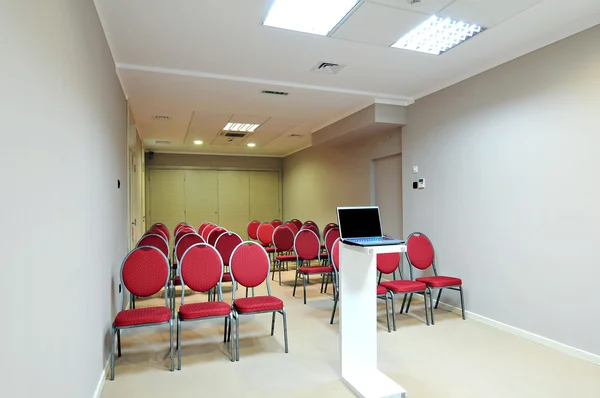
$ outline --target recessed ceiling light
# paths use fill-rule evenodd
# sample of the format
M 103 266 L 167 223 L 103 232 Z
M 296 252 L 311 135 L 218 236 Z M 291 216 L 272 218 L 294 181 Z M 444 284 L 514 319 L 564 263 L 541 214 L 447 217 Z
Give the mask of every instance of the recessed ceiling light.
M 247 146 L 250 147 L 254 147 L 257 145 L 254 143 L 247 143 Z
M 196 145 L 202 145 L 203 143 L 203 141 L 201 140 L 195 140 L 192 142 Z
M 231 123 L 227 123 L 223 130 L 228 131 L 253 132 L 261 125 L 259 124 L 237 123 L 233 123 L 229 122 Z
M 439 17 L 434 15 L 409 32 L 395 43 L 392 47 L 438 55 L 467 40 L 486 29 L 481 26 L 447 18 Z
M 276 0 L 272 6 L 266 19 L 263 25 L 319 35 L 328 35 L 332 30 L 352 9 L 359 1 L 355 0 Z

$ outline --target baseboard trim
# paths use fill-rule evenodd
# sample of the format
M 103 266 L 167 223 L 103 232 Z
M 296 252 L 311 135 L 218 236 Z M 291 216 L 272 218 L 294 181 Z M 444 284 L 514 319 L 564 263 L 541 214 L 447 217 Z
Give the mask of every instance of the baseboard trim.
M 574 357 L 588 361 L 597 365 L 600 365 L 600 356 L 553 340 L 536 334 L 486 317 L 469 311 L 464 311 L 467 318 L 487 325 L 520 337 L 556 350 Z M 438 307 L 451 312 L 461 315 L 461 309 L 457 307 L 444 303 L 440 301 Z
M 100 378 L 97 384 L 96 389 L 94 393 L 93 398 L 100 398 L 102 393 L 108 371 L 109 363 L 109 359 L 105 364 L 105 366 L 100 376 Z

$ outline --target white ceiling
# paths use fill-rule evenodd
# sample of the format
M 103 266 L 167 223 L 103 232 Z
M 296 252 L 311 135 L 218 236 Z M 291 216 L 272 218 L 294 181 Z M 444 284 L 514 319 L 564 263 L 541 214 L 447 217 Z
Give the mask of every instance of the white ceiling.
M 310 145 L 310 133 L 375 102 L 408 105 L 416 99 L 575 33 L 600 23 L 600 0 L 426 0 L 411 6 L 407 0 L 366 0 L 328 37 L 320 36 L 261 26 L 273 0 L 96 0 L 96 5 L 139 131 L 147 148 L 157 151 L 242 154 L 282 156 Z M 433 14 L 451 17 L 482 25 L 489 29 L 439 57 L 388 47 L 400 37 Z M 218 135 L 229 120 L 265 122 L 251 136 L 229 143 Z M 332 75 L 309 72 L 318 62 L 331 62 L 347 65 L 339 74 Z M 290 92 L 286 97 L 261 94 L 262 89 Z M 152 115 L 170 115 L 171 121 L 154 120 Z M 205 143 L 199 147 L 192 143 L 197 138 Z M 247 148 L 246 142 L 256 142 L 256 148 Z M 171 144 L 156 144 L 157 140 L 167 141 Z M 299 134 L 301 138 L 290 138 L 290 134 Z

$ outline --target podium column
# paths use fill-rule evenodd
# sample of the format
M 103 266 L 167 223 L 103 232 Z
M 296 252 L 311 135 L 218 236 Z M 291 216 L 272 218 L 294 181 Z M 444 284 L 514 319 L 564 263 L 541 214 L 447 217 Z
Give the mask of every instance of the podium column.
M 377 306 L 376 287 L 377 279 L 376 260 L 377 254 L 386 253 L 402 252 L 406 251 L 406 245 L 363 247 L 348 245 L 340 243 L 340 291 L 340 352 L 341 372 L 344 382 L 359 396 L 367 398 L 394 397 L 404 398 L 407 394 L 404 389 L 377 369 Z

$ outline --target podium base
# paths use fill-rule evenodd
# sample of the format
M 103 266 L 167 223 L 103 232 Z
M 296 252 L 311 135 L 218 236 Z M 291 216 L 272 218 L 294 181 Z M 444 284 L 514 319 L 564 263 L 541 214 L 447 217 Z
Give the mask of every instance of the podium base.
M 362 369 L 349 372 L 342 376 L 344 382 L 358 397 L 369 398 L 406 398 L 406 390 L 405 390 L 387 376 L 376 369 L 367 371 Z

